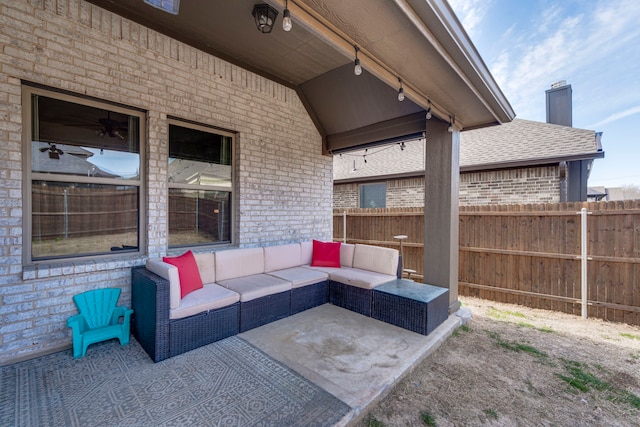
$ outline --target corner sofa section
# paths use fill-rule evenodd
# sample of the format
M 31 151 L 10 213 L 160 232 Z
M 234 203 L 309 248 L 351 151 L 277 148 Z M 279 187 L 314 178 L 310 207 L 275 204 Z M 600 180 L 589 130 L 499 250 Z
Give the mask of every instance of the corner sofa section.
M 313 252 L 312 241 L 259 248 L 230 249 L 207 253 L 195 253 L 194 257 L 204 286 L 181 298 L 178 268 L 159 259 L 149 259 L 145 265 L 132 269 L 132 306 L 135 314 L 133 324 L 134 334 L 147 353 L 157 362 L 210 343 L 314 307 L 328 302 L 369 316 L 371 312 L 372 290 L 377 285 L 394 280 L 398 262 L 398 250 L 365 245 L 341 245 L 340 260 L 341 268 L 311 267 Z

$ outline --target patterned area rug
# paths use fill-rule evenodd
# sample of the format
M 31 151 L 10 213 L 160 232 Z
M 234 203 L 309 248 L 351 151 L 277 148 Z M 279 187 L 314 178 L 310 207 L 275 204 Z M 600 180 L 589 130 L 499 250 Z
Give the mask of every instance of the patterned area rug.
M 330 426 L 338 422 L 350 409 L 347 405 L 268 356 L 239 337 L 232 337 L 158 363 L 153 363 L 135 340 L 122 348 L 116 340 L 90 346 L 84 358 L 73 360 L 70 350 L 6 366 L 0 368 L 0 425 L 5 426 L 235 426 Z

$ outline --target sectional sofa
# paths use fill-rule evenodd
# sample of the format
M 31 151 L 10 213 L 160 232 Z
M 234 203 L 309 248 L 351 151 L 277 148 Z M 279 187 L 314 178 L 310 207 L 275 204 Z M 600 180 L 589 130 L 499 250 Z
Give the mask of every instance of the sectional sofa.
M 396 279 L 399 259 L 398 250 L 361 244 L 339 244 L 339 260 L 327 263 L 317 256 L 321 242 L 303 242 L 283 245 L 252 248 L 230 249 L 193 254 L 194 266 L 202 283 L 197 289 L 185 291 L 185 284 L 190 278 L 182 264 L 175 263 L 173 259 L 149 259 L 145 265 L 132 269 L 132 307 L 134 311 L 133 332 L 145 351 L 157 362 L 210 343 L 329 302 L 365 315 L 371 316 L 372 289 L 377 286 Z

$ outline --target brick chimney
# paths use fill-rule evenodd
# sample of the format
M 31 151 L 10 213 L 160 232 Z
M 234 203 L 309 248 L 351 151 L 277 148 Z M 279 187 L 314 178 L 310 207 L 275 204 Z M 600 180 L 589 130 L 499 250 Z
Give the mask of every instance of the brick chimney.
M 571 86 L 564 80 L 552 84 L 550 89 L 546 91 L 546 122 L 549 123 L 572 127 L 572 91 Z

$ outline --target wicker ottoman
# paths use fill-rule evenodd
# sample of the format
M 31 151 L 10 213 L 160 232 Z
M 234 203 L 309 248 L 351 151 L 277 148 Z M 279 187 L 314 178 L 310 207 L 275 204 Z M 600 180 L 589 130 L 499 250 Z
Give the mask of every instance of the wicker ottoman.
M 448 289 L 402 279 L 398 279 L 379 286 L 373 289 L 371 317 L 421 334 L 427 335 L 448 318 L 449 289 Z

